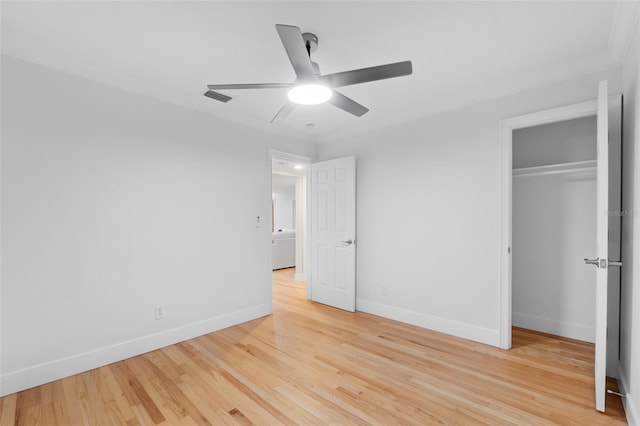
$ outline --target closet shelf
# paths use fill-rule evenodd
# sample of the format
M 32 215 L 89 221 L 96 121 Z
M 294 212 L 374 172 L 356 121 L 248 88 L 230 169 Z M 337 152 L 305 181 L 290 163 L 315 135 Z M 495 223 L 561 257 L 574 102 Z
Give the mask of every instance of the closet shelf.
M 537 176 L 561 174 L 581 172 L 591 173 L 596 171 L 597 167 L 597 160 L 590 160 L 588 161 L 583 161 L 548 165 L 513 169 L 512 173 L 514 177 Z

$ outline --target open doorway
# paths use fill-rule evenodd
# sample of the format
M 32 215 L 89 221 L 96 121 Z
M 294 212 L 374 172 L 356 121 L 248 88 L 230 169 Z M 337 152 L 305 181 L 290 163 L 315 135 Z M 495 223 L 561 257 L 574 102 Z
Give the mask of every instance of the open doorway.
M 270 253 L 271 261 L 270 265 L 271 271 L 293 272 L 294 280 L 306 286 L 307 298 L 310 298 L 310 289 L 307 284 L 309 271 L 308 263 L 309 241 L 309 224 L 307 219 L 309 208 L 308 188 L 309 172 L 311 162 L 309 158 L 272 150 L 269 157 L 271 176 L 271 229 L 272 233 Z
M 297 201 L 296 188 L 298 177 L 279 173 L 276 168 L 284 168 L 285 162 L 279 162 L 274 165 L 274 170 L 272 174 L 272 195 L 271 204 L 272 218 L 271 222 L 272 240 L 272 269 L 277 270 L 296 267 L 300 268 L 300 262 L 296 262 L 296 245 L 297 240 L 296 235 L 296 205 Z

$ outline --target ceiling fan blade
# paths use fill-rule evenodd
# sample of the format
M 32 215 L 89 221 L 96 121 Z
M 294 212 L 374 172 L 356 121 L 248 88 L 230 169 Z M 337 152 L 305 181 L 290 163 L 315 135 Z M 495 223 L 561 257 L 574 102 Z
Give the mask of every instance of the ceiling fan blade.
M 232 99 L 232 97 L 213 91 L 210 90 L 206 92 L 205 91 L 204 96 L 205 96 L 218 101 L 225 103 Z
M 334 90 L 332 97 L 327 102 L 337 107 L 358 117 L 360 117 L 369 111 L 369 109 L 354 101 L 348 97 Z
M 272 118 L 271 123 L 284 120 L 296 107 L 296 104 L 292 102 L 288 101 L 282 107 L 274 117 Z
M 298 27 L 286 25 L 277 24 L 276 28 L 296 74 L 299 80 L 315 79 L 315 76 L 312 64 L 303 39 L 301 31 Z
M 325 75 L 320 79 L 331 87 L 341 87 L 397 77 L 404 76 L 412 74 L 412 65 L 411 61 L 406 61 L 395 63 L 348 71 Z
M 208 89 L 212 90 L 237 89 L 261 89 L 284 88 L 288 88 L 294 85 L 290 83 L 257 83 L 255 84 L 231 84 L 207 85 Z

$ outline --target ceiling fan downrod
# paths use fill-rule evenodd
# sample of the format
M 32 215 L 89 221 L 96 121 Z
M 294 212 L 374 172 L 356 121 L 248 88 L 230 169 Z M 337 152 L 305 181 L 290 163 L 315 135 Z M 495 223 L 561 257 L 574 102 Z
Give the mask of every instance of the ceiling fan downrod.
M 312 65 L 313 71 L 316 76 L 320 76 L 320 70 L 319 65 L 311 60 L 311 54 L 317 50 L 318 46 L 318 38 L 315 34 L 311 33 L 302 33 L 302 38 L 308 54 L 309 59 Z
M 316 51 L 318 47 L 318 38 L 315 34 L 311 33 L 303 33 L 302 36 L 309 57 L 311 57 L 311 53 Z

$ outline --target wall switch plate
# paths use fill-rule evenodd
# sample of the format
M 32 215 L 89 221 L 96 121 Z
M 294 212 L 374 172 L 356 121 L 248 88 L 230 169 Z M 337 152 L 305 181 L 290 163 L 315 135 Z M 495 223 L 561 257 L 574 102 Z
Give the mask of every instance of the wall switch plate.
M 387 288 L 389 287 L 383 286 L 382 289 L 382 295 L 384 296 L 388 296 L 389 289 Z
M 154 314 L 155 320 L 165 319 L 165 306 L 163 305 L 156 305 L 154 309 Z
M 261 217 L 262 216 L 257 216 L 256 223 L 256 227 L 259 228 L 263 227 L 263 221 Z

